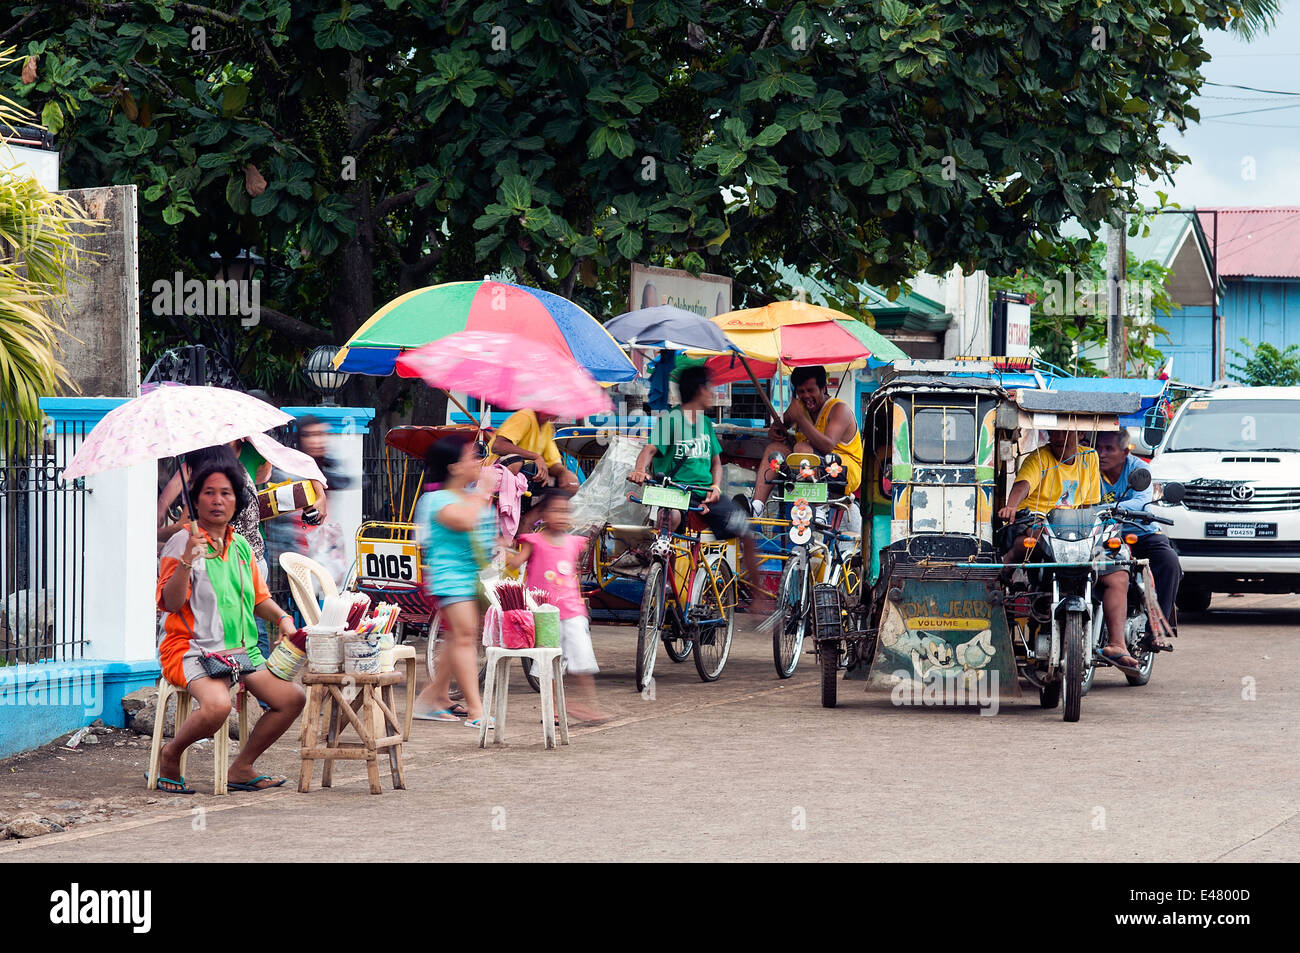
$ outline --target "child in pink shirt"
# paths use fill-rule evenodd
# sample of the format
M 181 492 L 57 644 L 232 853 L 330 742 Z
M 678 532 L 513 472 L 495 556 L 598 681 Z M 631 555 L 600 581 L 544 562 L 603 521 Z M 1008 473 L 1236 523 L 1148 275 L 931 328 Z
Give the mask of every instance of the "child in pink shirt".
M 571 527 L 570 492 L 556 488 L 549 488 L 534 511 L 544 520 L 541 532 L 519 535 L 520 550 L 506 558 L 511 569 L 527 563 L 525 582 L 528 587 L 546 592 L 546 600 L 560 609 L 561 646 L 564 669 L 579 690 L 575 699 L 568 704 L 569 713 L 577 721 L 597 721 L 604 717 L 596 707 L 594 676 L 599 670 L 593 650 L 586 607 L 581 594 L 579 575 L 580 557 L 588 541 L 583 537 L 568 534 Z

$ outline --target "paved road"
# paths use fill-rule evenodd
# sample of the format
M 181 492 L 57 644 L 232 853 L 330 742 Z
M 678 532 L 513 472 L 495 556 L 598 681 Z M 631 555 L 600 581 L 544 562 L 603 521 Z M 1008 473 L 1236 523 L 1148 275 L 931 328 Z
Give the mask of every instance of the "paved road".
M 518 683 L 512 693 L 507 746 L 479 751 L 474 733 L 456 725 L 420 724 L 406 750 L 408 791 L 368 795 L 357 764 L 343 766 L 335 788 L 199 799 L 202 817 L 187 809 L 0 846 L 0 862 L 91 861 L 189 857 L 213 860 L 996 860 L 1293 861 L 1300 857 L 1299 696 L 1291 674 L 1300 671 L 1300 597 L 1215 598 L 1230 609 L 1187 618 L 1175 654 L 1160 657 L 1150 686 L 1130 689 L 1116 672 L 1100 673 L 1078 724 L 1068 725 L 1029 698 L 982 718 L 975 709 L 896 708 L 885 693 L 865 694 L 856 682 L 842 689 L 839 709 L 821 709 L 810 655 L 792 680 L 777 681 L 767 644 L 755 634 L 738 633 L 735 653 L 721 682 L 702 685 L 689 662 L 675 667 L 661 655 L 654 701 L 631 691 L 632 629 L 596 629 L 602 702 L 619 716 L 608 725 L 576 730 L 572 746 L 549 752 L 540 747 L 539 701 Z M 274 767 L 287 772 L 295 763 L 293 750 L 282 742 Z

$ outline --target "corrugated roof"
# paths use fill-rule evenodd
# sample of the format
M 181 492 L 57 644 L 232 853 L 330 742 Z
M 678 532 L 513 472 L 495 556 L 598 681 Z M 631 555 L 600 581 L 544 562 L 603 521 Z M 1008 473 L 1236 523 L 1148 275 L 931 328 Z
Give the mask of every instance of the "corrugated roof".
M 1273 207 L 1197 208 L 1203 228 L 1212 249 L 1215 244 L 1213 211 L 1218 211 L 1218 230 L 1217 249 L 1219 262 L 1218 271 L 1220 278 L 1247 277 L 1300 279 L 1300 206 L 1277 206 Z

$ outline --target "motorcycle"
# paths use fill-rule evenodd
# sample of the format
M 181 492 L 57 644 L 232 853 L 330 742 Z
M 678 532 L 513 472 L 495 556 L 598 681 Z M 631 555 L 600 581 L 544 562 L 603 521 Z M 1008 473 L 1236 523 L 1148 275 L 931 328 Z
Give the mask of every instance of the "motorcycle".
M 1155 593 L 1148 593 L 1143 562 L 1132 559 L 1130 547 L 1137 537 L 1125 531 L 1125 523 L 1159 523 L 1172 525 L 1171 521 L 1145 512 L 1123 509 L 1117 504 L 1054 510 L 1045 517 L 1035 513 L 1026 543 L 1029 554 L 1024 566 L 1029 587 L 1029 623 L 1034 656 L 1042 665 L 1027 667 L 1024 673 L 1040 690 L 1040 705 L 1054 709 L 1064 696 L 1063 720 L 1073 722 L 1080 718 L 1082 698 L 1090 689 L 1097 667 L 1115 665 L 1100 652 L 1109 641 L 1097 581 L 1104 570 L 1126 569 L 1130 577 L 1125 624 L 1125 640 L 1130 654 L 1140 662 L 1137 672 L 1124 671 L 1129 684 L 1144 685 L 1149 681 L 1156 653 L 1142 645 L 1151 625 L 1149 606 Z M 1137 490 L 1145 490 L 1151 480 L 1147 471 L 1136 471 L 1130 485 Z M 1181 499 L 1180 485 L 1167 484 L 1164 498 L 1172 503 Z

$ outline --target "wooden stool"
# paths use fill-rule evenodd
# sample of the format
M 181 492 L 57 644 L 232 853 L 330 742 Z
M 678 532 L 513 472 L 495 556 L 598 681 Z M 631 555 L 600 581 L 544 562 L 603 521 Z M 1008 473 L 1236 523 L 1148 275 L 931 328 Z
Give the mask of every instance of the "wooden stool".
M 403 730 L 403 740 L 409 742 L 410 738 L 413 716 L 413 704 L 416 694 L 416 677 L 417 659 L 414 647 L 406 644 L 395 645 L 393 650 L 395 663 L 399 666 L 404 662 L 406 667 L 406 702 Z
M 173 694 L 177 698 L 175 723 L 178 730 L 191 713 L 194 699 L 187 690 L 173 685 L 164 677 L 159 679 L 154 730 L 151 746 L 147 786 L 148 790 L 157 790 L 161 749 L 163 745 L 166 709 Z M 228 726 L 224 723 L 214 736 L 214 795 L 227 795 L 227 780 L 229 737 Z M 239 737 L 241 745 L 248 739 L 251 707 L 257 701 L 240 685 L 234 705 L 239 713 Z M 188 747 L 180 756 L 179 775 L 184 778 L 189 751 Z
M 378 769 L 378 751 L 387 747 L 394 789 L 406 789 L 401 747 L 403 742 L 402 725 L 395 712 L 393 686 L 406 680 L 405 673 L 394 671 L 382 674 L 303 674 L 303 685 L 308 688 L 308 699 L 304 710 L 301 740 L 302 763 L 298 791 L 308 793 L 316 759 L 323 759 L 322 787 L 331 787 L 334 761 L 338 759 L 365 760 L 371 794 L 381 794 Z M 339 737 L 346 719 L 361 739 L 361 743 L 339 743 Z M 328 701 L 330 705 L 326 746 L 318 747 L 322 715 Z M 350 698 L 344 694 L 345 688 L 353 688 L 357 694 Z
M 490 724 L 495 720 L 493 739 L 496 744 L 502 743 L 507 710 L 510 658 L 526 658 L 534 660 L 534 672 L 539 679 L 542 704 L 542 728 L 545 747 L 551 749 L 556 747 L 555 703 L 558 699 L 560 718 L 560 743 L 569 745 L 569 732 L 562 677 L 560 648 L 536 648 L 513 650 L 488 646 L 479 747 L 485 747 Z

